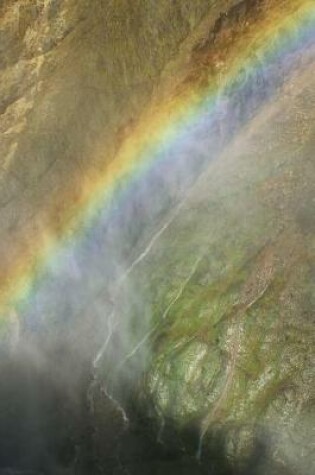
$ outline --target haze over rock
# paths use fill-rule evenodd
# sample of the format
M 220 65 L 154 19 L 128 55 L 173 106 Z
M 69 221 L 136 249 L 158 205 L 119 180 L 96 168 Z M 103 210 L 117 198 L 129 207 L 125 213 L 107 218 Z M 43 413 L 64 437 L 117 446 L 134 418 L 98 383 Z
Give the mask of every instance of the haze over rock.
M 284 55 L 282 49 L 244 48 L 263 41 L 264 26 L 307 2 L 295 0 L 158 1 L 144 0 L 0 0 L 0 300 L 1 322 L 0 473 L 65 474 L 216 473 L 312 475 L 314 466 L 312 447 L 314 419 L 314 252 L 315 46 L 312 36 Z M 149 167 L 129 185 L 129 174 L 108 206 L 98 206 L 88 226 L 77 219 L 98 180 L 130 150 L 145 156 Z M 182 107 L 173 139 L 155 140 L 161 120 L 167 125 Z M 256 67 L 239 66 L 237 59 L 242 50 Z M 184 120 L 189 104 L 197 104 L 189 120 Z

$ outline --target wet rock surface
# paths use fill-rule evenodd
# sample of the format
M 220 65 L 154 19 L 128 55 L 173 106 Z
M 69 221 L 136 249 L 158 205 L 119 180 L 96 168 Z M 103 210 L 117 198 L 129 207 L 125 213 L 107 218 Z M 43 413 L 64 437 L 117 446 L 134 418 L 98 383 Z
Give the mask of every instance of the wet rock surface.
M 314 325 L 314 153 L 315 113 L 314 50 L 309 46 L 290 58 L 275 57 L 274 68 L 264 69 L 265 55 L 257 56 L 258 72 L 241 70 L 236 77 L 242 87 L 220 99 L 224 106 L 211 126 L 205 109 L 205 123 L 188 132 L 195 143 L 164 151 L 166 158 L 178 154 L 187 168 L 157 169 L 153 181 L 133 187 L 129 208 L 113 217 L 109 225 L 91 229 L 97 237 L 97 253 L 89 242 L 68 258 L 72 269 L 65 275 L 52 265 L 40 275 L 45 291 L 31 301 L 31 309 L 0 307 L 7 323 L 2 325 L 0 412 L 0 475 L 167 474 L 311 475 L 315 463 L 312 458 Z M 236 55 L 238 38 L 249 38 L 274 2 L 270 1 L 94 1 L 23 1 L 0 2 L 0 151 L 1 293 L 8 283 L 13 262 L 31 262 L 47 236 L 58 236 L 63 225 L 65 202 L 69 217 L 78 204 L 85 178 L 112 162 L 147 110 L 195 88 L 197 92 L 223 81 Z M 118 286 L 121 273 L 128 277 Z M 121 244 L 113 253 L 113 241 Z M 279 11 L 290 5 L 283 1 Z
M 200 439 L 204 448 L 218 437 L 222 439 L 228 459 L 241 464 L 249 458 L 257 442 L 267 449 L 261 456 L 261 473 L 273 473 L 267 461 L 271 459 L 282 465 L 298 473 L 311 473 L 312 467 L 308 441 L 312 438 L 312 399 L 313 319 L 312 288 L 313 236 L 300 224 L 299 211 L 305 192 L 312 207 L 313 186 L 307 177 L 313 176 L 312 153 L 312 133 L 306 138 L 304 125 L 294 117 L 297 109 L 313 124 L 312 111 L 307 111 L 313 85 L 308 76 L 306 89 L 297 89 L 297 96 L 290 98 L 290 105 L 284 100 L 270 122 L 252 122 L 249 134 L 242 142 L 237 141 L 222 159 L 211 167 L 211 172 L 203 180 L 191 199 L 151 254 L 152 265 L 156 270 L 149 285 L 160 286 L 168 278 L 170 283 L 164 290 L 172 297 L 160 299 L 171 303 L 166 318 L 161 319 L 164 310 L 157 304 L 156 318 L 161 322 L 154 338 L 154 357 L 143 390 L 154 398 L 158 414 L 165 415 L 184 427 L 197 420 L 201 426 Z M 168 253 L 173 262 L 167 273 L 159 276 L 156 262 Z M 181 249 L 173 243 L 174 236 L 186 236 L 191 231 L 195 239 L 181 242 Z M 289 140 L 290 130 L 301 129 L 297 147 Z M 269 138 L 262 147 L 263 136 Z M 259 456 L 254 465 L 258 471 Z M 205 216 L 201 220 L 201 208 Z

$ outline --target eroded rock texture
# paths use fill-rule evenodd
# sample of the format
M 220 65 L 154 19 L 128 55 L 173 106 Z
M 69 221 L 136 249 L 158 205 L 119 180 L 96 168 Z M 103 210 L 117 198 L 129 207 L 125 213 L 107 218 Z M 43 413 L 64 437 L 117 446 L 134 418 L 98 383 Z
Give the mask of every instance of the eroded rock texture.
M 241 46 L 255 38 L 271 11 L 280 17 L 290 8 L 302 6 L 303 1 L 246 0 L 242 1 L 58 0 L 0 1 L 0 153 L 0 279 L 2 344 L 0 406 L 0 473 L 71 474 L 223 473 L 311 475 L 314 467 L 312 458 L 314 325 L 314 156 L 315 111 L 314 48 L 311 37 L 285 57 L 280 46 L 269 65 L 268 51 L 248 52 L 256 68 L 238 68 L 234 87 L 219 96 L 222 106 L 213 119 L 207 105 L 200 113 L 200 121 L 184 130 L 189 140 L 164 150 L 166 166 L 132 187 L 128 206 L 105 222 L 94 224 L 82 242 L 61 255 L 60 261 L 43 265 L 36 256 L 47 242 L 73 238 L 72 217 L 78 211 L 85 183 L 115 161 L 123 145 L 155 111 L 189 93 L 205 99 L 208 89 L 217 93 L 233 68 Z M 28 305 L 7 297 L 21 272 L 37 275 Z

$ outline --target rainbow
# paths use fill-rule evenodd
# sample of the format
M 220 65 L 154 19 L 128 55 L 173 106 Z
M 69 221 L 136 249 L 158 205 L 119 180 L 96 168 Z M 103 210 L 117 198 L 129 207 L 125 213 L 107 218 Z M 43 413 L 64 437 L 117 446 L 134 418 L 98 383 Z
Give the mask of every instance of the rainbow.
M 128 199 L 128 192 L 138 181 L 148 176 L 153 168 L 165 161 L 165 148 L 177 149 L 191 129 L 198 125 L 206 110 L 209 118 L 215 118 L 222 104 L 222 97 L 230 95 L 241 87 L 238 80 L 240 72 L 245 75 L 274 63 L 281 57 L 290 65 L 298 53 L 311 46 L 315 35 L 315 0 L 289 0 L 280 2 L 262 15 L 253 26 L 249 26 L 227 53 L 225 60 L 229 67 L 224 72 L 220 71 L 220 85 L 217 77 L 208 81 L 207 86 L 202 86 L 193 81 L 176 96 L 172 95 L 161 104 L 153 104 L 143 115 L 138 124 L 123 143 L 114 160 L 106 166 L 102 172 L 87 174 L 79 201 L 73 207 L 65 198 L 62 213 L 62 225 L 58 233 L 43 232 L 36 246 L 36 252 L 31 254 L 26 253 L 12 264 L 9 275 L 0 289 L 0 321 L 5 322 L 13 308 L 18 314 L 30 303 L 41 284 L 41 271 L 62 259 L 63 250 L 72 246 L 76 246 L 89 235 L 93 236 L 93 229 L 102 215 L 102 220 L 109 220 L 113 213 L 117 212 L 117 207 L 123 207 Z

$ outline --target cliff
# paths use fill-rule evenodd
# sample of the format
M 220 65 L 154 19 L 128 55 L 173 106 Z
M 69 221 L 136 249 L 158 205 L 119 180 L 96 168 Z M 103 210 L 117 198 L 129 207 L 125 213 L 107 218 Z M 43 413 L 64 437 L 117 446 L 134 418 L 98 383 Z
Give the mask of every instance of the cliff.
M 314 180 L 315 115 L 314 40 L 286 24 L 278 29 L 268 48 L 260 48 L 266 29 L 309 2 L 261 0 L 228 1 L 72 0 L 0 1 L 0 126 L 1 133 L 0 242 L 1 377 L 6 383 L 0 391 L 0 473 L 80 473 L 171 473 L 312 474 L 312 460 L 314 324 Z M 79 240 L 76 219 L 93 184 L 119 161 L 131 142 L 140 157 L 160 121 L 151 119 L 162 109 L 165 123 L 182 109 L 184 117 L 190 103 L 198 105 L 184 124 L 171 146 L 163 137 L 159 165 L 127 188 L 124 209 L 113 197 L 113 211 L 105 221 L 102 208 Z M 277 36 L 287 30 L 294 46 L 286 52 Z M 54 249 L 44 260 L 40 249 Z

